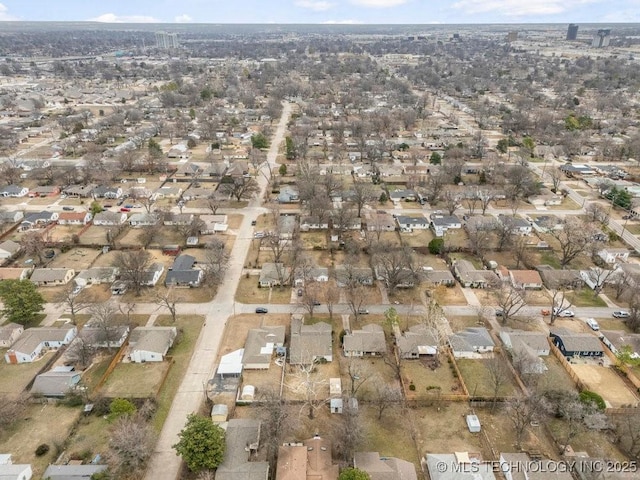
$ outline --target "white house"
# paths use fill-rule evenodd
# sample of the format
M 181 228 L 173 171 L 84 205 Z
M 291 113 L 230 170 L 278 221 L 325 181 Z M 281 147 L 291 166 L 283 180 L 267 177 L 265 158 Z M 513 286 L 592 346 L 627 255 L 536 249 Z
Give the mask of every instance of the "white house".
M 26 196 L 29 192 L 29 188 L 16 185 L 8 185 L 0 188 L 0 197 L 10 197 L 17 198 Z
M 159 219 L 157 215 L 149 213 L 133 213 L 129 218 L 129 222 L 132 227 L 136 227 L 149 226 L 156 225 Z
M 93 220 L 93 224 L 97 226 L 115 226 L 123 224 L 127 219 L 127 213 L 118 212 L 104 211 L 96 214 Z
M 118 269 L 114 267 L 94 267 L 81 271 L 74 280 L 76 284 L 81 287 L 85 287 L 89 285 L 108 283 L 113 283 L 116 279 L 118 273 Z
M 0 479 L 5 480 L 31 480 L 33 474 L 31 464 L 13 464 L 11 457 L 11 454 L 0 454 Z
M 514 234 L 525 235 L 530 235 L 532 232 L 533 227 L 532 227 L 531 223 L 524 219 L 518 217 L 499 214 L 498 219 L 505 227 L 509 228 L 510 232 Z
M 605 263 L 609 264 L 613 264 L 619 261 L 625 262 L 628 261 L 630 251 L 625 248 L 605 248 L 598 251 L 598 255 Z
M 27 363 L 32 362 L 39 357 L 48 349 L 56 350 L 62 346 L 68 344 L 74 339 L 77 334 L 77 330 L 75 326 L 58 328 L 48 327 L 43 327 L 31 328 L 24 331 L 7 352 L 5 355 L 5 361 L 10 364 Z
M 401 231 L 411 231 L 415 229 L 424 230 L 429 229 L 429 221 L 425 217 L 421 215 L 417 216 L 411 216 L 399 215 L 395 218 Z
M 61 268 L 35 268 L 30 279 L 31 282 L 39 286 L 56 286 L 65 285 L 74 278 L 75 272 L 73 269 Z
M 132 362 L 136 363 L 153 362 L 159 362 L 163 361 L 165 356 L 172 345 L 177 335 L 177 331 L 176 327 L 155 327 L 136 327 L 131 333 L 129 342 L 131 347 L 129 356 Z
M 452 349 L 455 358 L 482 358 L 482 354 L 493 352 L 495 344 L 490 334 L 486 328 L 482 327 L 470 327 L 461 332 L 452 334 L 449 338 L 449 343 Z
M 17 253 L 21 250 L 21 245 L 11 240 L 6 240 L 0 244 L 0 259 L 7 259 L 11 257 Z
M 11 322 L 0 326 L 0 348 L 8 348 L 23 334 L 24 328 L 22 325 Z
M 443 237 L 445 232 L 451 229 L 459 229 L 463 227 L 460 220 L 457 216 L 453 215 L 448 216 L 431 214 L 430 228 L 434 231 L 436 237 Z

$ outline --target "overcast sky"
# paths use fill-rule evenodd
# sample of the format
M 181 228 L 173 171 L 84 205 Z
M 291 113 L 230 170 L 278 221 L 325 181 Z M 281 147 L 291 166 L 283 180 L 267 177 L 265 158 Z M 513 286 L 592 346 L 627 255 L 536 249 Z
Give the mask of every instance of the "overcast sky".
M 89 20 L 106 22 L 229 23 L 470 23 L 563 23 L 640 22 L 640 0 L 105 0 L 0 0 L 0 20 L 57 21 L 82 21 Z

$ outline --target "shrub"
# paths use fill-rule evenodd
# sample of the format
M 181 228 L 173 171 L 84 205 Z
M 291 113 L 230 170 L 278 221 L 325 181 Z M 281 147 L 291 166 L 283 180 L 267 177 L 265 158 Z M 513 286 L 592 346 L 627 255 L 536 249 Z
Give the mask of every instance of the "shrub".
M 412 383 L 414 382 L 410 383 L 409 388 L 410 391 L 415 391 L 416 389 L 416 388 L 415 384 Z
M 137 410 L 135 405 L 130 401 L 126 399 L 121 398 L 117 398 L 110 402 L 109 411 L 109 420 L 112 421 L 119 417 L 129 415 L 133 415 Z
M 436 255 L 441 254 L 444 248 L 444 239 L 440 238 L 434 238 L 429 242 L 428 247 L 429 251 L 432 255 Z
M 602 397 L 598 394 L 592 391 L 584 390 L 579 395 L 580 401 L 586 404 L 591 403 L 596 406 L 598 410 L 603 411 L 606 409 L 606 404 Z
M 38 446 L 35 451 L 35 456 L 39 457 L 43 456 L 49 452 L 50 448 L 49 444 L 43 443 Z
M 62 403 L 70 407 L 77 407 L 82 405 L 85 403 L 82 395 L 78 392 L 70 391 L 65 394 Z

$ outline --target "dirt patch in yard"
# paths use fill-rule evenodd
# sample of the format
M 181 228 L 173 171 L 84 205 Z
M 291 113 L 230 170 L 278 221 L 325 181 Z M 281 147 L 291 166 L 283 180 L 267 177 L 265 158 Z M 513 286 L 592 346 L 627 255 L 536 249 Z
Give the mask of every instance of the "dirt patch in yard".
M 115 398 L 122 397 L 144 398 L 156 395 L 160 386 L 162 380 L 167 370 L 170 366 L 169 362 L 147 362 L 142 364 L 132 363 L 119 363 L 108 378 L 101 391 L 106 396 Z
M 96 260 L 101 254 L 101 250 L 97 250 L 86 248 L 74 248 L 67 252 L 57 254 L 47 266 L 50 268 L 68 268 L 73 269 L 77 272 L 84 269 L 90 268 Z
M 452 287 L 438 286 L 428 291 L 435 300 L 441 305 L 467 305 L 467 301 L 460 287 L 457 283 Z
M 588 389 L 601 395 L 606 402 L 612 407 L 617 408 L 630 405 L 635 407 L 638 403 L 638 399 L 612 368 L 597 365 L 577 364 L 572 364 L 571 367 L 583 383 Z

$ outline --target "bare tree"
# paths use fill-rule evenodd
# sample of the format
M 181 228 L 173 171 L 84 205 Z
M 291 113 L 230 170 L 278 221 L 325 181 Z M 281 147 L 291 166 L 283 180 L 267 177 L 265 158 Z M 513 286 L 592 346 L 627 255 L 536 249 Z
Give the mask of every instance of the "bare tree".
M 96 340 L 100 342 L 105 342 L 110 353 L 114 344 L 121 335 L 119 331 L 121 326 L 117 317 L 118 309 L 113 300 L 101 303 L 96 303 L 90 308 L 91 317 L 89 324 L 92 328 L 96 328 L 99 334 Z
M 154 242 L 159 235 L 162 229 L 162 222 L 159 221 L 154 224 L 142 226 L 138 235 L 137 238 L 141 245 L 146 248 Z
M 436 344 L 436 353 L 434 356 L 435 369 L 440 366 L 440 356 L 443 350 L 447 346 L 449 334 L 448 322 L 444 316 L 444 312 L 441 306 L 436 301 L 432 299 L 427 306 L 426 312 L 422 318 L 423 325 L 426 327 L 427 331 L 433 338 Z
M 84 294 L 83 296 L 84 290 L 79 293 L 74 293 L 74 286 L 72 284 L 66 286 L 59 294 L 56 300 L 62 305 L 68 308 L 71 318 L 73 324 L 76 325 L 76 316 L 79 312 L 88 308 L 93 304 Z
M 492 358 L 488 359 L 485 363 L 488 375 L 489 385 L 492 391 L 492 397 L 493 395 L 491 413 L 495 410 L 499 393 L 502 387 L 509 383 L 510 377 L 510 373 L 504 361 L 501 357 L 495 356 Z
M 555 285 L 553 285 L 548 289 L 551 296 L 552 304 L 550 315 L 550 324 L 553 325 L 557 317 L 565 311 L 569 309 L 571 305 L 569 301 L 566 299 L 567 291 L 571 290 L 571 286 L 568 282 L 560 281 Z
M 275 468 L 276 461 L 279 447 L 290 425 L 289 413 L 290 411 L 288 403 L 275 388 L 267 388 L 260 391 L 260 401 L 255 404 L 259 410 L 259 416 L 262 421 L 261 430 L 264 439 L 262 444 L 266 446 L 267 461 Z
M 349 397 L 355 398 L 358 392 L 362 386 L 369 380 L 370 376 L 362 367 L 362 363 L 352 357 L 347 360 L 347 368 L 346 373 L 349 379 Z
M 559 189 L 561 183 L 565 176 L 563 171 L 557 167 L 549 169 L 548 174 L 552 182 L 552 191 L 556 193 Z
M 342 453 L 344 462 L 350 461 L 358 447 L 364 439 L 364 429 L 360 419 L 358 407 L 353 403 L 351 397 L 345 397 L 343 401 L 342 415 L 338 419 L 339 423 L 337 427 L 334 431 L 334 439 L 337 449 Z
M 586 215 L 589 220 L 593 222 L 597 222 L 603 225 L 607 225 L 610 217 L 608 209 L 600 204 L 595 202 L 591 202 L 586 206 L 585 211 Z
M 519 235 L 514 238 L 511 245 L 511 249 L 513 254 L 516 261 L 516 269 L 519 269 L 522 263 L 525 267 L 530 264 L 532 256 L 530 252 L 528 241 L 527 237 L 523 235 Z
M 441 195 L 440 199 L 443 204 L 449 215 L 453 215 L 455 211 L 458 207 L 461 199 L 460 194 L 451 188 L 446 188 Z
M 543 397 L 534 394 L 524 397 L 517 397 L 507 402 L 506 407 L 506 412 L 514 428 L 516 435 L 516 446 L 520 448 L 527 427 L 535 420 L 546 411 L 546 403 Z
M 616 416 L 614 421 L 616 436 L 616 443 L 621 446 L 623 450 L 633 459 L 640 459 L 640 416 L 636 411 L 636 413 L 620 415 Z
M 207 207 L 211 212 L 214 216 L 220 208 L 226 208 L 229 203 L 227 199 L 223 199 L 216 196 L 209 196 L 207 199 Z
M 510 283 L 502 283 L 494 288 L 494 292 L 497 304 L 502 314 L 501 320 L 503 325 L 507 324 L 508 320 L 516 316 L 526 305 L 527 291 L 523 288 L 514 286 Z
M 118 268 L 121 280 L 125 282 L 129 288 L 133 289 L 136 295 L 139 295 L 146 280 L 147 276 L 147 272 L 151 264 L 152 258 L 150 253 L 144 249 L 139 251 L 120 251 L 116 253 L 113 263 L 114 267 Z
M 301 302 L 302 304 L 312 318 L 316 307 L 320 304 L 319 298 L 320 298 L 322 291 L 322 287 L 320 283 L 315 281 L 311 279 L 304 279 L 303 294 L 301 298 Z
M 560 259 L 560 263 L 563 269 L 577 257 L 582 253 L 590 251 L 591 247 L 594 242 L 594 229 L 590 224 L 572 217 L 567 217 L 561 223 L 561 228 L 557 229 L 553 228 L 549 229 L 549 234 L 559 243 Z
M 170 287 L 164 292 L 157 292 L 155 301 L 159 306 L 168 310 L 171 316 L 173 324 L 176 322 L 177 308 L 177 303 L 179 302 L 179 298 L 175 291 L 174 287 Z
M 315 362 L 310 357 L 308 360 L 296 366 L 296 371 L 293 373 L 294 381 L 288 385 L 289 389 L 303 397 L 300 413 L 307 409 L 307 414 L 309 419 L 314 419 L 316 410 L 326 402 L 326 398 L 324 392 L 328 383 L 327 379 L 319 376 Z
M 354 316 L 356 322 L 359 320 L 361 313 L 365 308 L 369 301 L 369 293 L 368 288 L 357 282 L 349 282 L 346 287 L 346 298 L 349 309 Z
M 110 431 L 109 448 L 107 459 L 112 471 L 118 473 L 118 478 L 140 478 L 149 458 L 152 454 L 156 438 L 151 425 L 137 415 L 120 417 Z
M 480 201 L 482 215 L 485 215 L 487 210 L 491 203 L 495 198 L 495 193 L 489 189 L 484 188 L 478 190 L 477 194 Z
M 333 319 L 333 313 L 335 304 L 338 303 L 340 296 L 340 292 L 337 286 L 331 281 L 324 290 L 324 298 L 329 314 L 329 318 L 331 322 Z
M 357 217 L 361 218 L 362 210 L 365 205 L 369 204 L 376 200 L 376 191 L 374 185 L 370 183 L 362 181 L 354 180 L 353 187 L 353 201 L 356 207 L 357 213 Z
M 376 408 L 378 415 L 378 419 L 380 422 L 385 411 L 390 408 L 402 403 L 403 399 L 402 394 L 400 390 L 386 383 L 380 381 L 375 384 L 373 393 L 370 401 Z
M 24 398 L 16 398 L 4 395 L 0 397 L 0 427 L 7 428 L 19 419 L 26 408 L 28 401 Z
M 42 265 L 44 259 L 45 242 L 41 232 L 36 231 L 28 231 L 23 237 L 21 241 L 22 248 L 25 254 L 29 256 L 36 255 L 38 258 L 38 263 Z
M 66 361 L 73 363 L 82 371 L 90 365 L 96 350 L 91 342 L 80 336 L 71 343 L 65 352 L 65 357 Z
M 382 278 L 391 293 L 400 286 L 413 286 L 417 280 L 416 265 L 412 249 L 408 247 L 398 247 L 387 244 L 380 244 L 373 255 L 373 260 L 377 269 L 378 275 Z
M 204 251 L 204 261 L 199 265 L 203 271 L 203 283 L 210 286 L 215 286 L 221 283 L 228 268 L 230 257 L 227 251 L 226 251 L 224 242 L 219 239 L 214 239 L 206 244 Z
M 248 199 L 252 198 L 260 191 L 260 187 L 255 179 L 251 178 L 240 177 L 233 180 L 233 183 L 224 183 L 220 185 L 220 188 L 231 195 L 239 202 L 244 199 Z

